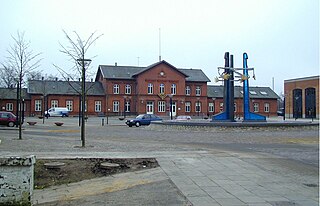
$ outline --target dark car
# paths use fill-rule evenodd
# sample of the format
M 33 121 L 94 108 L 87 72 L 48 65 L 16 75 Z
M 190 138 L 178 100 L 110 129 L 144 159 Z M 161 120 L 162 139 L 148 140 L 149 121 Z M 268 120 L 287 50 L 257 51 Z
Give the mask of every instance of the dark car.
M 285 108 L 281 108 L 279 109 L 281 110 L 277 111 L 277 115 L 280 116 L 284 116 L 284 112 L 285 114 L 284 109 Z
M 9 112 L 0 112 L 0 125 L 6 125 L 10 127 L 14 127 L 16 123 L 16 119 L 17 120 L 15 115 L 13 113 Z
M 159 117 L 153 114 L 142 114 L 138 115 L 135 119 L 127 120 L 126 119 L 126 124 L 130 127 L 132 127 L 134 124 L 137 128 L 138 127 L 141 125 L 148 125 L 153 121 L 161 121 L 163 120 Z

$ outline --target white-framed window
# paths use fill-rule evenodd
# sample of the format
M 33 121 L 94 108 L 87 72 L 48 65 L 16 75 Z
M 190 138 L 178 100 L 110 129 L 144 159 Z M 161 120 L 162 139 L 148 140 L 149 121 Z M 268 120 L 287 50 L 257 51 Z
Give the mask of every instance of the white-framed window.
M 191 102 L 185 102 L 185 112 L 191 112 Z
M 209 112 L 214 112 L 214 103 L 213 102 L 209 102 L 208 106 Z
M 219 105 L 220 112 L 223 111 L 224 107 L 224 105 L 225 104 L 221 103 Z
M 147 115 L 148 114 L 153 114 L 154 110 L 154 102 L 152 101 L 147 101 L 146 106 Z
M 127 84 L 125 87 L 125 94 L 131 94 L 131 85 Z
M 58 100 L 51 100 L 51 107 L 54 108 L 58 107 Z
M 73 101 L 71 100 L 66 100 L 66 107 L 69 111 L 73 111 Z
M 234 112 L 237 112 L 237 105 L 238 104 L 234 103 Z
M 41 111 L 42 105 L 42 101 L 40 100 L 35 100 L 35 111 Z
M 253 106 L 253 111 L 255 112 L 259 112 L 259 103 L 254 103 Z
M 119 112 L 119 101 L 113 101 L 113 112 Z
M 200 96 L 201 94 L 201 88 L 202 87 L 198 86 L 196 88 L 196 96 Z
M 130 112 L 130 101 L 125 101 L 125 112 Z
M 268 103 L 264 103 L 264 112 L 270 112 L 270 104 Z
M 153 94 L 153 84 L 152 83 L 148 83 L 148 94 Z
M 101 112 L 101 101 L 95 101 L 95 112 Z
M 118 84 L 114 84 L 113 89 L 113 94 L 119 94 L 119 85 Z
M 172 84 L 171 87 L 171 94 L 174 94 L 175 96 L 176 92 L 176 84 Z
M 186 90 L 185 91 L 186 95 L 191 95 L 191 90 L 190 86 L 186 86 Z
M 13 111 L 13 103 L 6 103 L 6 111 Z
M 158 101 L 158 112 L 165 112 L 165 101 Z
M 164 94 L 165 92 L 165 86 L 162 82 L 159 87 L 159 92 L 160 94 Z
M 197 101 L 195 105 L 195 111 L 197 112 L 201 112 L 201 102 Z

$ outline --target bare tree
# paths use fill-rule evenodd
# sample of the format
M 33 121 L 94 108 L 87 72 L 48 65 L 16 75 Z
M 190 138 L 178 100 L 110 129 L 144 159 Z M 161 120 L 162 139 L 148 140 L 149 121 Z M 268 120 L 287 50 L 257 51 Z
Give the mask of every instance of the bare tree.
M 16 78 L 17 76 L 14 70 L 10 66 L 2 64 L 3 68 L 0 69 L 0 86 L 3 87 L 7 88 L 11 88 L 15 85 L 17 84 Z
M 75 38 L 74 40 L 67 32 L 63 30 L 63 31 L 68 42 L 67 46 L 60 43 L 61 48 L 60 53 L 61 52 L 69 57 L 71 62 L 73 63 L 73 67 L 71 69 L 72 72 L 69 72 L 56 65 L 54 65 L 58 70 L 62 76 L 66 80 L 70 80 L 76 82 L 76 78 L 80 76 L 81 78 L 80 84 L 77 89 L 73 84 L 68 84 L 81 96 L 81 135 L 82 147 L 85 147 L 85 104 L 87 93 L 90 87 L 86 87 L 86 80 L 88 76 L 91 60 L 92 56 L 90 59 L 86 59 L 87 52 L 94 42 L 103 35 L 96 35 L 94 31 L 86 40 L 83 40 L 77 32 L 74 32 Z M 79 91 L 79 87 L 82 89 Z
M 41 53 L 34 54 L 30 47 L 30 42 L 25 40 L 24 36 L 24 32 L 18 32 L 16 37 L 12 36 L 14 42 L 7 51 L 8 53 L 5 64 L 2 64 L 5 69 L 6 67 L 8 71 L 11 70 L 7 73 L 14 75 L 12 76 L 17 84 L 17 113 L 19 129 L 19 139 L 22 139 L 22 129 L 21 131 L 22 120 L 21 116 L 22 112 L 21 101 L 22 103 L 21 90 L 24 83 L 24 79 L 26 75 L 36 70 L 40 65 L 41 60 L 39 57 Z

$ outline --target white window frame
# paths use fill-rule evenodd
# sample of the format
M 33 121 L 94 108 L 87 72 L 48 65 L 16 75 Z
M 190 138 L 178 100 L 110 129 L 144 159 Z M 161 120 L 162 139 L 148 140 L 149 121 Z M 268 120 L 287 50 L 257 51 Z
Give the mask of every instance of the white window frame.
M 165 101 L 158 101 L 158 112 L 165 112 L 166 110 L 166 105 Z
M 66 100 L 66 107 L 69 111 L 73 111 L 73 100 Z
M 54 108 L 58 107 L 58 100 L 51 100 L 51 107 Z
M 164 94 L 165 92 L 165 84 L 161 83 L 159 86 L 159 92 L 160 94 Z
M 253 103 L 253 112 L 259 112 L 259 103 Z
M 13 111 L 13 103 L 6 103 L 6 111 Z
M 189 96 L 191 95 L 191 87 L 190 86 L 186 86 L 186 89 L 185 94 Z
M 131 94 L 131 85 L 127 84 L 125 87 L 125 94 Z
M 201 112 L 201 102 L 199 101 L 198 100 L 195 104 L 195 112 L 198 112 L 196 113 Z
M 270 104 L 268 103 L 264 103 L 264 112 L 269 113 L 270 111 Z
M 171 87 L 171 94 L 175 95 L 176 93 L 176 84 L 172 84 Z
M 153 94 L 153 84 L 152 83 L 148 83 L 148 94 Z
M 220 112 L 224 110 L 224 103 L 222 101 L 219 105 L 219 108 Z
M 38 112 L 42 110 L 42 100 L 38 100 L 40 99 L 36 100 L 35 101 L 35 111 Z
M 202 87 L 198 86 L 196 88 L 196 96 L 200 96 L 201 94 L 201 88 Z
M 191 102 L 185 102 L 185 112 L 191 112 Z
M 99 99 L 98 101 L 95 101 L 95 112 L 101 112 L 101 107 L 102 103 Z
M 119 84 L 114 84 L 113 89 L 113 94 L 119 94 Z
M 214 111 L 215 107 L 214 109 L 214 103 L 213 102 L 209 102 L 208 104 L 208 108 L 209 112 L 214 112 L 215 110 Z
M 131 104 L 130 106 L 130 101 L 125 101 L 125 112 L 130 112 L 130 108 Z
M 113 101 L 113 112 L 119 112 L 119 101 Z

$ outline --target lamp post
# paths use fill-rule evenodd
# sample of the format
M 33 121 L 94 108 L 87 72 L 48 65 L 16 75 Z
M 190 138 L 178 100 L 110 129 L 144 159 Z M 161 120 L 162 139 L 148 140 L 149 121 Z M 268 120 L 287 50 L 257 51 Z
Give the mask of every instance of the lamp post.
M 168 95 L 170 99 L 170 120 L 172 120 L 173 119 L 172 114 L 172 100 L 173 94 L 168 94 Z
M 17 78 L 17 93 L 16 108 L 16 127 L 20 126 L 19 125 L 19 97 L 20 99 L 19 94 L 19 81 Z
M 81 135 L 82 147 L 85 147 L 85 102 L 86 98 L 85 81 L 85 64 L 87 64 L 88 65 L 91 61 L 91 59 L 85 59 L 83 54 L 82 58 L 83 57 L 82 59 L 77 59 L 78 63 L 82 66 L 82 70 L 81 85 Z M 84 55 L 84 50 L 83 53 Z
M 197 106 L 196 109 L 197 107 L 198 118 L 200 115 L 200 100 L 199 102 L 200 98 L 198 96 L 197 101 Z
M 127 96 L 123 96 L 124 98 L 124 120 L 126 117 L 126 112 L 127 100 Z

